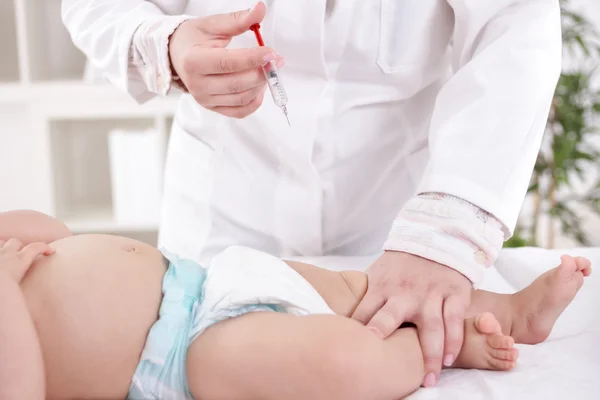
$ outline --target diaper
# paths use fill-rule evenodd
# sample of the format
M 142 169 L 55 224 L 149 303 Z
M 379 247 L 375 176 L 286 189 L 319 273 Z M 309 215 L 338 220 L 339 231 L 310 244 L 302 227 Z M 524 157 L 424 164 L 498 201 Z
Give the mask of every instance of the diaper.
M 186 369 L 187 350 L 195 338 L 212 325 L 224 320 L 253 312 L 282 312 L 300 316 L 312 314 L 334 314 L 314 288 L 299 274 L 278 258 L 247 248 L 237 246 L 229 248 L 212 259 L 209 268 L 204 268 L 195 262 L 181 259 L 163 250 L 170 263 L 163 280 L 163 298 L 157 322 L 152 326 L 129 390 L 128 399 L 137 400 L 147 399 L 174 400 L 193 399 L 188 389 Z

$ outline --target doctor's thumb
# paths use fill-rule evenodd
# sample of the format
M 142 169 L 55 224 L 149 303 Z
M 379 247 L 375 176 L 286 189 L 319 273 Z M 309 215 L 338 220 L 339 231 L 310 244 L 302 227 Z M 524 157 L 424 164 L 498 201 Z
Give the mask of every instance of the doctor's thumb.
M 267 11 L 266 6 L 261 0 L 255 6 L 250 9 L 235 12 L 227 14 L 221 14 L 210 16 L 205 19 L 205 30 L 212 34 L 233 37 L 244 33 L 248 31 L 252 25 L 261 23 L 265 16 Z

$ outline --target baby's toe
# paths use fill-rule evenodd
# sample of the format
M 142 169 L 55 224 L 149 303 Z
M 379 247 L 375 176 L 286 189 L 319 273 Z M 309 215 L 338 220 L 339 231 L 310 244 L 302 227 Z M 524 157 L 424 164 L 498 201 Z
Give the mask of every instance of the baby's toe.
M 486 334 L 501 333 L 501 327 L 494 315 L 488 312 L 486 312 L 475 316 L 474 321 L 474 325 L 477 330 L 481 333 Z
M 578 265 L 575 259 L 568 255 L 563 255 L 561 258 L 561 263 L 556 270 L 561 278 L 565 279 L 569 279 L 578 269 Z
M 491 349 L 490 352 L 491 356 L 496 359 L 500 360 L 509 361 L 516 361 L 518 357 L 518 350 L 514 348 L 510 349 Z
M 513 369 L 516 365 L 516 361 L 505 360 L 494 358 L 492 357 L 489 361 L 490 365 L 494 370 L 505 371 Z
M 514 340 L 512 337 L 503 335 L 489 335 L 487 338 L 487 342 L 490 347 L 494 349 L 510 349 L 514 347 Z
M 584 276 L 589 276 L 591 272 L 591 262 L 587 259 L 583 257 L 576 257 L 577 270 L 582 272 Z

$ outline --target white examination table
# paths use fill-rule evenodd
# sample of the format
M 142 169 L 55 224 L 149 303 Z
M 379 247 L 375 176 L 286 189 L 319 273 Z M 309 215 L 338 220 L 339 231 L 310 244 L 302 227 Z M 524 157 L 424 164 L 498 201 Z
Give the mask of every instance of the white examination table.
M 556 399 L 581 400 L 600 400 L 600 249 L 582 249 L 563 251 L 526 248 L 503 251 L 494 269 L 488 271 L 482 289 L 505 293 L 511 293 L 524 287 L 544 271 L 554 267 L 560 262 L 560 255 L 566 252 L 572 255 L 585 256 L 591 260 L 594 270 L 574 300 L 559 319 L 547 341 L 536 346 L 518 345 L 520 356 L 516 369 L 509 372 L 501 372 L 466 370 L 451 370 L 443 372 L 437 387 L 432 389 L 422 389 L 408 398 L 414 400 L 442 399 L 447 400 L 477 399 L 494 400 L 552 400 Z M 362 270 L 367 267 L 373 258 L 353 258 L 327 257 L 323 258 L 303 258 L 299 260 L 335 270 L 344 269 Z

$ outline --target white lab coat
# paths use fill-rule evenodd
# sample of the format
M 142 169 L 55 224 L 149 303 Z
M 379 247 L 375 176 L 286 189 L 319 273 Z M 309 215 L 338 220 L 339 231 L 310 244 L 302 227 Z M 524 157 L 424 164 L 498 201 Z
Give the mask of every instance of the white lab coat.
M 559 0 L 271 0 L 261 30 L 265 41 L 287 60 L 282 75 L 290 100 L 288 105 L 292 129 L 268 95 L 259 111 L 243 120 L 230 119 L 200 107 L 188 94 L 181 98 L 172 134 L 167 163 L 161 235 L 162 244 L 179 254 L 203 260 L 229 245 L 239 244 L 281 255 L 372 254 L 380 250 L 403 203 L 419 192 L 442 192 L 463 198 L 496 216 L 509 230 L 514 228 L 540 144 L 561 62 Z M 118 85 L 142 102 L 152 97 L 134 68 L 128 68 L 128 54 L 132 36 L 140 22 L 163 13 L 201 16 L 245 9 L 254 5 L 254 0 L 63 0 L 63 17 L 75 43 Z M 252 33 L 234 39 L 230 47 L 256 46 Z

